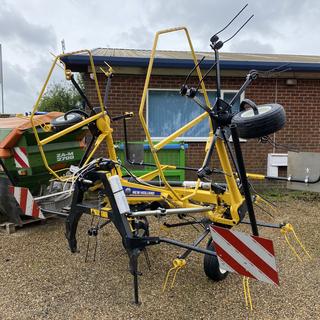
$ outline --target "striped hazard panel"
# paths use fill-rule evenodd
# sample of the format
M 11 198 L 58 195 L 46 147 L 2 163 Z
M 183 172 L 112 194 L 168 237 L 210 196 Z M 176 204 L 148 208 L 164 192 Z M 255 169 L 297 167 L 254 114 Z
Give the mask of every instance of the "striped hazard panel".
M 22 211 L 26 216 L 30 216 L 36 218 L 45 219 L 45 218 L 36 202 L 35 202 L 31 193 L 28 188 L 9 186 L 9 190 L 14 196 L 20 207 Z
M 30 168 L 30 165 L 28 160 L 26 148 L 22 147 L 15 147 L 14 149 L 13 147 L 13 152 L 15 164 L 17 168 Z
M 272 284 L 279 285 L 278 271 L 276 265 L 273 244 L 271 240 L 255 236 L 253 236 L 240 232 L 214 226 L 211 229 L 211 234 L 221 269 L 236 273 Z

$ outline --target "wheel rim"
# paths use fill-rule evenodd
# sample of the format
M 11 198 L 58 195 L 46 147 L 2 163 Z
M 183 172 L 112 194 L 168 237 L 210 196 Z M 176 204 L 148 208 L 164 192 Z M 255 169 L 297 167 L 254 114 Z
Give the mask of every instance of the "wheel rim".
M 254 114 L 254 110 L 252 109 L 248 110 L 247 110 L 241 113 L 241 118 L 249 118 L 251 117 L 258 116 Z M 272 107 L 268 105 L 264 106 L 262 106 L 258 107 L 259 116 L 261 114 L 263 114 L 270 111 Z
M 221 274 L 224 274 L 228 271 L 224 269 L 219 266 L 219 270 Z
M 76 116 L 75 114 L 69 114 L 66 116 L 66 120 L 64 116 L 61 116 L 55 119 L 55 121 L 60 123 L 63 122 L 67 121 L 74 120 Z

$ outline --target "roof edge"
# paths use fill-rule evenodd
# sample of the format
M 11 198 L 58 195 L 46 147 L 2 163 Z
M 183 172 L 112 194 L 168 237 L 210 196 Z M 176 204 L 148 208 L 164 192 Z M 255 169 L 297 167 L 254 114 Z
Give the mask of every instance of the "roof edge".
M 220 62 L 221 69 L 228 70 L 243 70 L 258 69 L 262 71 L 280 67 L 287 63 L 288 63 L 287 68 L 290 68 L 290 71 L 305 72 L 315 72 L 320 71 L 320 63 L 315 63 L 276 61 L 256 61 L 244 60 L 240 61 L 222 60 Z M 103 56 L 94 56 L 93 58 L 96 66 L 104 65 L 105 62 L 113 66 L 124 67 L 148 67 L 150 58 L 134 57 L 125 57 Z M 180 59 L 158 58 L 154 58 L 154 67 L 159 68 L 176 68 L 180 69 L 187 68 L 185 69 L 191 68 L 195 65 L 192 59 Z M 71 70 L 81 72 L 86 72 L 90 64 L 88 55 L 69 55 L 71 56 L 66 56 L 61 59 Z M 204 60 L 200 66 L 204 69 L 209 69 L 212 65 L 212 60 Z

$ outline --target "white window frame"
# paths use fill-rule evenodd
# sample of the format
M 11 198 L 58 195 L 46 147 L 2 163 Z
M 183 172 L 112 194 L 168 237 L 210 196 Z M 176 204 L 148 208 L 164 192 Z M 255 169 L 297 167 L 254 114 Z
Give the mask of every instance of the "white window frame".
M 175 89 L 169 88 L 170 89 L 162 88 L 148 88 L 148 90 L 146 100 L 146 119 L 148 128 L 149 130 L 149 91 L 174 91 L 179 92 L 179 89 Z M 173 140 L 174 141 L 196 142 L 206 142 L 208 138 L 208 136 L 204 137 L 187 137 L 181 136 Z M 238 91 L 239 90 L 224 89 L 226 90 L 221 90 L 221 94 L 223 98 L 224 97 L 224 93 L 237 93 Z M 154 140 L 162 140 L 167 137 L 151 137 L 153 141 Z M 245 96 L 245 92 L 243 92 L 240 97 L 240 102 L 243 100 Z M 205 91 L 210 92 L 215 92 L 218 90 L 214 89 L 208 89 Z M 196 104 L 195 107 L 197 107 Z

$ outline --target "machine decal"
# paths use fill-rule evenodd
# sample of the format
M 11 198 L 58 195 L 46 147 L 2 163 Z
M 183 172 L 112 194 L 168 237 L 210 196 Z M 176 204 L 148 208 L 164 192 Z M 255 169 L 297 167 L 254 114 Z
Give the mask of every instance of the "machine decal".
M 145 197 L 160 196 L 161 192 L 149 190 L 146 190 L 137 188 L 123 187 L 124 191 L 127 196 L 138 197 Z
M 58 162 L 62 161 L 73 160 L 75 157 L 73 152 L 64 152 L 60 153 L 57 153 L 56 158 Z

